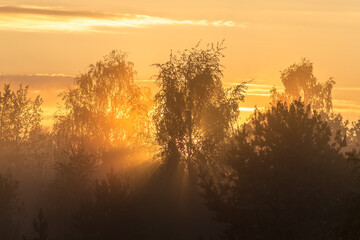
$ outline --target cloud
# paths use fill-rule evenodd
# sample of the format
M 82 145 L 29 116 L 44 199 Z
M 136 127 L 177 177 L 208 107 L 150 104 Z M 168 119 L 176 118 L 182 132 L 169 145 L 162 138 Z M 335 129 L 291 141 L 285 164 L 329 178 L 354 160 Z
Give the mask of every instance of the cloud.
M 338 112 L 360 112 L 360 107 L 359 103 L 353 101 L 337 99 L 333 99 L 333 109 Z
M 73 17 L 81 17 L 102 18 L 109 18 L 115 17 L 115 15 L 107 14 L 99 12 L 87 11 L 73 11 L 62 9 L 56 8 L 52 8 L 36 6 L 22 6 L 12 5 L 9 5 L 5 6 L 0 6 L 0 13 L 2 14 L 15 15 L 15 14 L 20 15 L 26 15 L 24 14 L 31 15 L 44 16 L 48 16 Z
M 341 91 L 360 91 L 360 88 L 358 87 L 340 87 L 336 88 L 335 86 L 334 90 Z
M 30 86 L 30 88 L 45 90 L 54 89 L 65 89 L 70 86 L 74 80 L 74 76 L 60 73 L 58 74 L 26 74 L 14 75 L 0 74 L 0 80 L 1 88 L 3 84 L 9 83 L 17 87 L 17 86 L 21 84 Z
M 109 13 L 89 11 L 78 11 L 56 8 L 52 8 L 32 6 L 0 6 L 0 30 L 33 32 L 54 31 L 77 32 L 107 32 L 112 33 L 117 32 L 121 29 L 126 28 L 141 28 L 153 26 L 185 25 L 192 26 L 232 27 L 245 28 L 245 23 L 237 23 L 232 21 L 222 20 L 213 21 L 205 20 L 181 20 L 169 18 L 145 15 L 118 13 Z

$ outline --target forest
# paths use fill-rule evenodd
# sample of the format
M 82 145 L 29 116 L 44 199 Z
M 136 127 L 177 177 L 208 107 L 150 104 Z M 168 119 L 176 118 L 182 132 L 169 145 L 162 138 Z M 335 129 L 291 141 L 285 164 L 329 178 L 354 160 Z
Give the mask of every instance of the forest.
M 157 71 L 156 80 L 157 92 L 135 83 L 135 66 L 124 52 L 115 49 L 75 78 L 73 86 L 62 93 L 51 128 L 43 126 L 42 97 L 29 97 L 29 86 L 7 83 L 0 89 L 0 240 L 98 240 L 145 239 L 187 239 L 191 240 L 234 239 L 360 239 L 360 119 L 351 123 L 333 110 L 332 93 L 335 80 L 319 81 L 314 74 L 313 63 L 305 58 L 281 70 L 279 75 L 285 91 L 273 88 L 267 106 L 255 109 L 246 121 L 240 121 L 241 105 L 247 94 L 247 82 L 228 88 L 223 87 L 223 73 L 224 43 L 216 43 L 203 46 L 198 45 L 180 52 L 172 52 L 166 62 L 153 64 Z

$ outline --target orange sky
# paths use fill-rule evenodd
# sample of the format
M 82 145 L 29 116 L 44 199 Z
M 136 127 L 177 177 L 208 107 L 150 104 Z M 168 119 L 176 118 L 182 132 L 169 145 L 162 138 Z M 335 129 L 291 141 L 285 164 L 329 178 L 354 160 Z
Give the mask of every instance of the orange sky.
M 201 38 L 204 43 L 226 40 L 225 58 L 223 62 L 226 68 L 224 79 L 226 86 L 246 80 L 253 79 L 244 107 L 262 106 L 268 101 L 267 91 L 274 85 L 281 87 L 279 71 L 305 56 L 314 62 L 315 74 L 321 82 L 332 76 L 337 83 L 333 92 L 335 110 L 340 111 L 347 117 L 354 119 L 360 117 L 360 69 L 357 64 L 360 54 L 360 0 L 304 0 L 300 1 L 276 0 L 241 1 L 237 0 L 208 1 L 200 0 L 195 1 L 135 0 L 130 1 L 106 0 L 101 1 L 83 0 L 56 0 L 50 1 L 38 0 L 0 1 L 0 78 L 0 82 L 24 82 L 44 96 L 49 116 L 57 101 L 54 97 L 59 90 L 65 88 L 72 82 L 70 77 L 85 71 L 88 65 L 100 59 L 112 49 L 120 49 L 129 53 L 129 59 L 135 63 L 138 84 L 146 84 L 157 71 L 150 64 L 167 60 L 171 49 L 180 50 L 194 46 Z

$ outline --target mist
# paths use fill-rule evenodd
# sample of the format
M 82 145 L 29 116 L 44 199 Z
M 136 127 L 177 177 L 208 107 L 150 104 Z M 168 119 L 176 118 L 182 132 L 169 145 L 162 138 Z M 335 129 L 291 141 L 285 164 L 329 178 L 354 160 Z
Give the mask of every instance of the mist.
M 0 76 L 3 86 L 0 92 L 0 239 L 68 240 L 75 239 L 314 239 L 357 239 L 360 235 L 358 220 L 360 216 L 359 203 L 360 118 L 349 122 L 334 106 L 333 93 L 337 79 L 330 78 L 322 82 L 315 76 L 313 61 L 303 58 L 283 69 L 278 69 L 281 85 L 263 90 L 250 90 L 251 80 L 232 84 L 224 83 L 224 42 L 206 44 L 201 43 L 177 53 L 171 53 L 166 61 L 151 65 L 158 72 L 149 86 L 136 80 L 136 63 L 131 62 L 127 53 L 120 50 L 113 50 L 76 76 Z M 259 93 L 267 96 L 267 102 L 261 107 L 243 105 L 247 98 Z

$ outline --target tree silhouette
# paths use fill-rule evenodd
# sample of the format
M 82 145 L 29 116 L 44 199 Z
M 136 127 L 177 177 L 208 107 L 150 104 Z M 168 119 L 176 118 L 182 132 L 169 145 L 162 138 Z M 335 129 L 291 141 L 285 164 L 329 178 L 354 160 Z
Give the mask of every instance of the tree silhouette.
M 313 63 L 304 57 L 300 63 L 294 63 L 287 68 L 281 71 L 281 79 L 285 89 L 285 93 L 279 93 L 275 87 L 271 91 L 271 100 L 274 105 L 279 101 L 290 103 L 296 100 L 300 100 L 304 102 L 305 106 L 310 104 L 311 108 L 319 112 L 323 120 L 328 123 L 332 134 L 331 139 L 331 143 L 335 145 L 340 149 L 347 145 L 347 134 L 348 130 L 347 125 L 348 123 L 344 121 L 340 113 L 334 113 L 332 107 L 332 91 L 335 81 L 331 78 L 324 83 L 319 83 L 313 72 Z
M 40 209 L 38 214 L 37 219 L 34 220 L 33 225 L 34 229 L 38 236 L 35 238 L 33 239 L 36 240 L 46 240 L 47 238 L 48 223 L 45 217 L 44 217 L 42 209 Z
M 318 110 L 322 110 L 329 113 L 332 109 L 332 91 L 335 81 L 331 78 L 324 83 L 319 83 L 317 79 L 313 73 L 313 63 L 307 59 L 303 58 L 300 63 L 295 63 L 290 66 L 282 71 L 281 72 L 281 79 L 283 84 L 285 88 L 285 94 L 279 94 L 274 88 L 272 91 L 272 98 L 276 101 L 282 99 L 293 99 L 297 100 L 301 97 L 306 105 L 310 104 L 312 108 Z
M 120 239 L 133 239 L 140 235 L 139 229 L 137 229 L 138 222 L 134 221 L 133 216 L 135 212 L 130 203 L 130 192 L 129 187 L 124 178 L 113 170 L 107 174 L 106 180 L 98 181 L 95 182 L 94 195 L 94 199 L 82 202 L 80 210 L 77 214 L 75 219 L 76 227 L 79 232 L 82 239 L 96 240 L 105 239 L 113 240 Z
M 144 224 L 143 229 L 150 239 L 195 239 L 199 236 L 211 236 L 219 226 L 211 220 L 209 210 L 203 205 L 202 200 L 198 193 L 197 175 L 200 168 L 217 168 L 220 164 L 220 158 L 233 129 L 237 123 L 239 111 L 239 104 L 244 98 L 244 84 L 226 90 L 222 84 L 223 68 L 220 62 L 223 56 L 223 44 L 209 44 L 206 48 L 202 48 L 198 45 L 177 54 L 171 54 L 169 60 L 162 64 L 154 64 L 159 70 L 156 81 L 160 89 L 155 98 L 155 108 L 153 114 L 153 119 L 156 132 L 156 140 L 160 148 L 161 163 L 137 197 L 135 201 L 142 214 L 140 218 Z M 208 230 L 205 226 L 215 229 Z
M 178 55 L 171 54 L 169 60 L 162 64 L 155 64 L 159 69 L 159 73 L 157 76 L 157 83 L 160 89 L 155 98 L 156 102 L 156 106 L 154 114 L 154 120 L 156 128 L 156 137 L 157 141 L 162 148 L 163 158 L 166 163 L 176 165 L 180 162 L 186 162 L 187 168 L 191 169 L 200 158 L 206 158 L 206 154 L 212 153 L 212 157 L 216 156 L 216 152 L 224 141 L 233 123 L 236 123 L 239 111 L 239 102 L 243 100 L 244 85 L 239 85 L 231 89 L 224 89 L 222 85 L 221 78 L 223 75 L 220 61 L 223 56 L 222 52 L 224 48 L 222 43 L 215 45 L 211 44 L 205 49 L 200 49 L 198 45 L 191 49 L 186 50 Z
M 75 230 L 74 229 L 73 219 L 76 211 L 81 202 L 91 197 L 92 189 L 92 176 L 94 168 L 95 168 L 96 160 L 93 156 L 83 152 L 84 151 L 77 151 L 68 156 L 68 158 L 60 161 L 57 161 L 55 165 L 55 176 L 48 187 L 49 215 L 51 222 L 56 223 L 53 228 L 56 234 L 60 238 L 64 238 L 71 239 L 74 235 Z
M 10 84 L 5 84 L 3 92 L 0 92 L 0 164 L 7 164 L 4 166 L 8 167 L 12 165 L 18 165 L 20 160 L 29 159 L 31 155 L 28 155 L 29 150 L 33 147 L 37 136 L 42 133 L 42 129 L 41 125 L 42 115 L 41 105 L 43 101 L 38 95 L 33 101 L 28 95 L 28 86 L 24 87 L 21 84 L 17 91 L 11 90 Z
M 36 219 L 34 219 L 33 224 L 33 229 L 36 234 L 35 238 L 34 236 L 33 239 L 34 240 L 47 240 L 48 238 L 47 232 L 48 230 L 48 224 L 47 220 L 44 215 L 42 209 L 39 209 L 39 211 Z M 26 240 L 27 239 L 24 235 L 22 240 Z
M 216 212 L 218 221 L 226 223 L 229 227 L 225 233 L 226 237 L 230 239 L 322 239 L 331 234 L 331 229 L 334 222 L 334 210 L 338 205 L 338 199 L 350 189 L 351 179 L 345 160 L 339 152 L 339 149 L 330 144 L 331 133 L 327 124 L 321 120 L 320 115 L 300 101 L 295 101 L 289 104 L 282 102 L 270 105 L 265 111 L 256 110 L 249 123 L 244 125 L 235 136 L 227 159 L 232 171 L 219 181 L 215 179 L 203 177 L 202 185 L 208 206 Z
M 351 123 L 351 127 L 349 129 L 349 141 L 351 146 L 355 148 L 359 148 L 360 144 L 360 119 Z
M 356 178 L 356 188 L 352 191 L 345 195 L 341 199 L 341 204 L 337 212 L 337 223 L 334 228 L 334 232 L 337 239 L 352 240 L 359 239 L 360 235 L 360 229 L 359 231 L 360 221 L 360 193 L 359 189 L 360 171 L 360 151 L 354 148 L 353 147 L 352 151 L 346 152 L 346 157 L 349 164 L 352 168 L 354 174 Z
M 82 149 L 94 154 L 121 146 L 127 146 L 131 143 L 137 143 L 138 146 L 143 145 L 150 133 L 148 117 L 148 113 L 152 105 L 151 91 L 146 88 L 141 88 L 134 84 L 134 77 L 135 73 L 132 62 L 127 61 L 127 54 L 117 51 L 112 51 L 100 61 L 93 65 L 90 65 L 88 71 L 75 78 L 75 87 L 65 92 L 62 96 L 64 103 L 64 107 L 59 109 L 54 126 L 54 131 L 56 147 L 61 151 L 65 150 L 70 153 L 72 149 L 78 150 Z
M 17 239 L 18 230 L 18 216 L 21 206 L 17 198 L 18 191 L 18 187 L 19 183 L 10 175 L 0 175 L 0 239 L 7 239 L 11 240 L 13 239 Z

